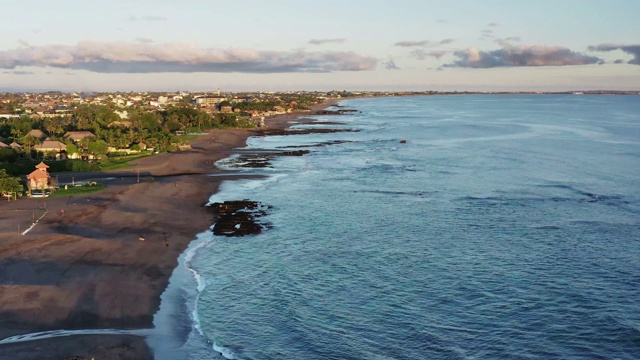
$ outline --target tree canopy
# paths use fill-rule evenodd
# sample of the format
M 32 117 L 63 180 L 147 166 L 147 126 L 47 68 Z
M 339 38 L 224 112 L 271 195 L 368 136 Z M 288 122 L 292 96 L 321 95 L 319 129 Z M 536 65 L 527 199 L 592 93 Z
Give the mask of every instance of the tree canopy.
M 0 192 L 3 195 L 15 193 L 18 194 L 23 191 L 23 186 L 19 177 L 15 177 L 8 175 L 5 169 L 0 169 Z

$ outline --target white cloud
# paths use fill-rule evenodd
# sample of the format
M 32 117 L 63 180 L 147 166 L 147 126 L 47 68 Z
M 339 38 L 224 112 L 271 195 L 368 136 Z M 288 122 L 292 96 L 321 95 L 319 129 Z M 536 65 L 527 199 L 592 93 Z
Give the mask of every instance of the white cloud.
M 64 45 L 51 45 L 27 47 L 0 51 L 0 68 L 13 69 L 19 66 L 46 66 L 73 69 L 80 69 L 102 73 L 147 73 L 170 72 L 233 72 L 256 73 L 312 72 L 353 71 L 374 70 L 378 62 L 376 58 L 360 55 L 354 52 L 327 51 L 323 52 L 289 51 L 264 51 L 240 48 L 219 49 L 201 48 L 192 44 L 178 43 L 157 44 L 147 42 L 129 43 L 84 41 L 72 46 Z
M 319 45 L 320 45 L 328 43 L 343 43 L 347 40 L 343 38 L 336 38 L 334 39 L 313 39 L 309 40 L 308 44 Z

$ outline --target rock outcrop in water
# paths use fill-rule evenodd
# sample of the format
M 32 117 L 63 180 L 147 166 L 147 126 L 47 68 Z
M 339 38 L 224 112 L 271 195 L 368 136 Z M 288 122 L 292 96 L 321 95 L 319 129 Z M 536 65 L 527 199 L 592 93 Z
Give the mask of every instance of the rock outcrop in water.
M 293 150 L 291 151 L 285 151 L 281 153 L 281 156 L 302 156 L 310 153 L 310 150 Z
M 341 109 L 337 110 L 318 110 L 312 113 L 315 115 L 341 115 L 358 112 L 358 110 L 352 109 Z
M 270 228 L 269 224 L 262 223 L 258 219 L 267 214 L 267 210 L 272 207 L 266 206 L 258 202 L 247 200 L 237 200 L 235 201 L 226 201 L 222 203 L 215 203 L 211 205 L 215 216 L 215 224 L 213 228 L 214 235 L 219 235 L 231 237 L 234 236 L 242 236 L 254 234 L 260 234 L 265 228 Z
M 281 136 L 288 135 L 298 135 L 315 134 L 328 133 L 351 132 L 360 132 L 356 129 L 346 129 L 324 128 L 317 128 L 315 129 L 265 129 L 258 131 L 261 135 L 271 135 L 269 136 L 277 135 Z
M 271 161 L 278 156 L 302 156 L 310 153 L 310 150 L 303 150 L 272 151 L 266 151 L 251 153 L 241 154 L 228 163 L 235 167 L 246 168 L 262 168 L 271 167 Z

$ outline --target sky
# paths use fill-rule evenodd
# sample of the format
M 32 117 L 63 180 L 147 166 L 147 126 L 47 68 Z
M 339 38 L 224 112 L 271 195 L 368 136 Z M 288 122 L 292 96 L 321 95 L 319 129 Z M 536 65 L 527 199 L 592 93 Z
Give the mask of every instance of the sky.
M 413 91 L 523 91 L 640 90 L 640 1 L 636 0 L 348 0 L 269 0 L 244 0 L 226 1 L 208 0 L 154 1 L 0 0 L 3 15 L 0 30 L 0 91 L 249 91 L 328 90 Z

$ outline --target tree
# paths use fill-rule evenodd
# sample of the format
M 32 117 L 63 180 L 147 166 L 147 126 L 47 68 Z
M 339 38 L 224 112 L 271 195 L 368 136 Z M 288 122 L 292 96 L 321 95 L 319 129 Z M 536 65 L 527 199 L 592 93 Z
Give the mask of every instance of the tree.
M 84 150 L 87 150 L 90 142 L 91 142 L 91 138 L 89 137 L 83 137 L 79 142 L 80 147 Z
M 11 124 L 11 129 L 10 133 L 14 141 L 19 140 L 32 129 L 32 121 L 29 117 L 23 117 L 12 119 Z
M 108 152 L 108 145 L 105 141 L 101 140 L 99 140 L 95 141 L 89 142 L 88 147 L 88 151 L 93 154 L 97 156 L 104 155 Z
M 180 130 L 182 127 L 180 123 L 173 121 L 170 120 L 170 121 L 165 122 L 164 126 L 164 130 L 167 132 L 174 132 Z
M 68 143 L 66 146 L 66 152 L 68 155 L 72 155 L 78 153 L 78 148 L 75 144 L 71 143 Z
M 47 159 L 45 158 L 52 159 L 56 159 L 56 156 L 57 154 L 55 150 L 51 150 L 46 152 L 43 154 L 43 159 Z
M 8 175 L 5 169 L 0 169 L 0 192 L 3 196 L 10 195 L 14 194 L 15 195 L 21 194 L 23 190 L 23 186 L 19 177 L 15 177 Z
M 13 149 L 9 148 L 0 148 L 0 162 L 13 162 L 17 158 L 17 154 L 16 153 Z
M 27 153 L 30 160 L 32 158 L 31 153 L 33 145 L 36 145 L 40 143 L 40 139 L 30 135 L 26 135 L 26 136 L 22 138 L 23 145 L 24 144 L 27 148 Z
M 66 119 L 60 116 L 57 116 L 44 120 L 43 126 L 46 131 L 50 134 L 55 137 L 60 136 L 65 132 L 64 128 L 66 124 Z
M 157 131 L 161 129 L 160 122 L 160 116 L 154 113 L 144 112 L 146 113 L 143 113 L 140 119 L 142 124 L 143 129 L 145 129 L 153 133 L 153 132 Z
M 114 121 L 119 120 L 120 117 L 116 114 L 109 107 L 102 105 L 96 105 L 84 104 L 76 107 L 73 112 L 73 115 L 76 121 L 76 128 L 79 130 L 94 130 L 107 126 Z
M 231 127 L 232 127 L 236 126 L 236 122 L 237 118 L 236 114 L 230 114 L 225 113 L 221 114 L 218 114 L 215 116 L 216 118 L 222 126 Z

